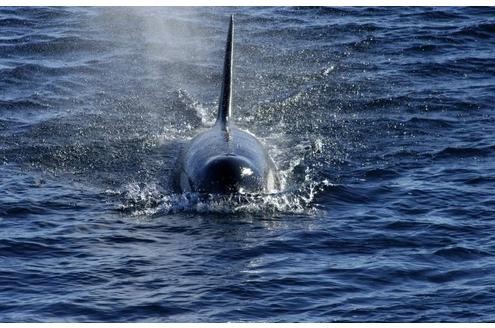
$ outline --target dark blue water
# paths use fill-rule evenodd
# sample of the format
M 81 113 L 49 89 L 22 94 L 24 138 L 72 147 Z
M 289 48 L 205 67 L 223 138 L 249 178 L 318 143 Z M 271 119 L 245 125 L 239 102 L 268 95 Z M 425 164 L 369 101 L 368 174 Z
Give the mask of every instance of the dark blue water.
M 0 321 L 329 321 L 495 321 L 495 9 L 488 8 L 0 8 Z M 229 13 L 236 13 L 234 110 L 237 124 L 261 137 L 283 174 L 285 189 L 278 195 L 201 199 L 195 194 L 174 195 L 170 181 L 177 154 L 188 139 L 213 123 L 220 89 L 223 52 Z

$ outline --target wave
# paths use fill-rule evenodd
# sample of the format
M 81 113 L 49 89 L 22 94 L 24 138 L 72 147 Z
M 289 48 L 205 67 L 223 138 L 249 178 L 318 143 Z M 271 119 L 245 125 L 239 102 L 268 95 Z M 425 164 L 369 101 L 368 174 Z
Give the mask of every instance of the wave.
M 495 37 L 495 23 L 478 23 L 480 24 L 475 24 L 463 27 L 452 33 L 453 36 L 461 36 L 474 38 L 479 39 L 487 39 Z
M 456 122 L 451 120 L 436 118 L 416 117 L 412 117 L 405 122 L 406 126 L 408 126 L 420 128 L 450 128 L 454 127 Z
M 10 75 L 17 78 L 22 78 L 30 76 L 34 73 L 35 74 L 40 74 L 50 76 L 66 75 L 81 72 L 95 72 L 97 69 L 92 65 L 74 65 L 52 66 L 48 66 L 40 64 L 35 64 L 27 63 L 25 64 L 21 64 L 13 68 L 0 70 L 0 74 L 5 74 L 7 78 Z
M 476 185 L 491 184 L 495 184 L 495 177 L 487 176 L 480 176 L 478 177 L 465 179 L 464 183 L 471 185 Z
M 102 40 L 90 39 L 74 36 L 67 36 L 65 37 L 61 37 L 47 41 L 42 41 L 28 42 L 16 44 L 5 45 L 0 45 L 0 55 L 5 56 L 15 56 L 38 55 L 36 56 L 44 55 L 48 55 L 52 56 L 57 55 L 66 55 L 70 53 L 78 53 L 80 54 L 86 52 L 103 52 L 112 48 L 114 42 L 110 40 Z
M 73 254 L 73 250 L 67 248 L 67 245 L 59 245 L 59 238 L 46 238 L 30 238 L 29 240 L 17 239 L 0 239 L 0 256 L 5 257 L 5 256 L 10 257 L 14 256 L 17 257 L 27 257 L 29 258 L 33 256 L 40 257 L 46 257 L 50 258 L 54 256 L 65 256 Z
M 433 154 L 433 157 L 439 159 L 455 158 L 462 157 L 470 157 L 479 156 L 477 157 L 489 156 L 495 152 L 495 145 L 488 145 L 490 146 L 480 147 L 447 147 Z
M 32 19 L 20 18 L 15 18 L 9 17 L 11 18 L 1 18 L 0 20 L 0 24 L 3 28 L 28 27 L 32 27 L 37 25 L 36 21 L 30 20 Z
M 27 99 L 21 99 L 17 100 L 12 100 L 6 101 L 0 100 L 0 111 L 5 110 L 24 110 L 26 109 L 31 110 L 35 110 L 46 109 L 52 107 L 48 102 L 42 102 L 41 100 Z
M 450 247 L 444 248 L 438 250 L 433 253 L 434 255 L 449 259 L 450 260 L 478 260 L 484 257 L 494 256 L 491 253 L 476 249 L 458 246 L 454 247 Z
M 367 169 L 359 170 L 355 171 L 356 175 L 361 175 L 365 178 L 371 180 L 383 180 L 392 179 L 400 176 L 400 174 L 396 171 L 391 169 L 375 168 L 370 168 L 372 169 Z
M 418 12 L 407 13 L 407 12 L 399 14 L 402 17 L 411 17 L 417 19 L 427 19 L 446 20 L 448 21 L 458 19 L 462 19 L 466 18 L 466 15 L 460 13 L 454 9 L 449 8 L 449 10 L 444 10 L 437 8 L 415 8 Z
M 418 61 L 409 62 L 401 65 L 401 69 L 408 73 L 417 75 L 423 77 L 437 77 L 443 75 L 449 75 L 468 74 L 481 73 L 485 74 L 488 72 L 495 72 L 495 70 L 491 68 L 494 62 L 494 58 L 478 57 L 457 57 L 459 58 L 445 60 L 437 62 L 427 61 L 422 60 Z
M 450 47 L 448 45 L 439 43 L 440 44 L 434 44 L 431 43 L 427 44 L 418 44 L 407 47 L 402 50 L 406 53 L 419 54 L 429 54 L 429 55 L 436 52 L 439 53 L 440 51 L 444 51 L 447 47 Z

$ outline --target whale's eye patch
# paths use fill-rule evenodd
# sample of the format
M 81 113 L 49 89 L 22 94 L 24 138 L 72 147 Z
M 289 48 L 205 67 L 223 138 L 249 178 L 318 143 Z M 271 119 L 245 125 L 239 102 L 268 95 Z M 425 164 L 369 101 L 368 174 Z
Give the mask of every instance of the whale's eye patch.
M 241 176 L 243 177 L 247 176 L 251 176 L 253 173 L 252 169 L 248 167 L 243 167 L 241 171 Z

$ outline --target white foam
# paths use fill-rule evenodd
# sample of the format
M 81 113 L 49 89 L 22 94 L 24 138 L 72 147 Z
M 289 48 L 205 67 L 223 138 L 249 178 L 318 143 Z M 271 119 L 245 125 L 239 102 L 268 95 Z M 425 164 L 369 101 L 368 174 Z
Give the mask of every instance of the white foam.
M 249 213 L 253 214 L 274 213 L 308 213 L 314 210 L 313 202 L 317 194 L 327 186 L 332 185 L 326 180 L 319 182 L 307 180 L 299 189 L 271 194 L 243 194 L 221 195 L 208 195 L 196 193 L 168 194 L 162 192 L 156 184 L 141 185 L 136 183 L 130 183 L 119 192 L 121 201 L 117 208 L 134 216 L 148 216 L 165 215 L 184 212 L 193 213 Z

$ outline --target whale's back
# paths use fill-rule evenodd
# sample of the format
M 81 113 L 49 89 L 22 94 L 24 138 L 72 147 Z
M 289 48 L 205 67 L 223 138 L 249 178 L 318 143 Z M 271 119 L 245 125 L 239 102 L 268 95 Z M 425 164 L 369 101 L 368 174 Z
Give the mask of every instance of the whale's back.
M 226 46 L 225 55 L 222 86 L 216 123 L 211 129 L 196 136 L 182 154 L 177 176 L 177 185 L 181 191 L 195 191 L 211 193 L 251 192 L 273 192 L 279 189 L 279 182 L 274 164 L 262 144 L 254 135 L 238 128 L 232 121 L 233 44 L 234 26 L 233 16 L 231 16 Z

